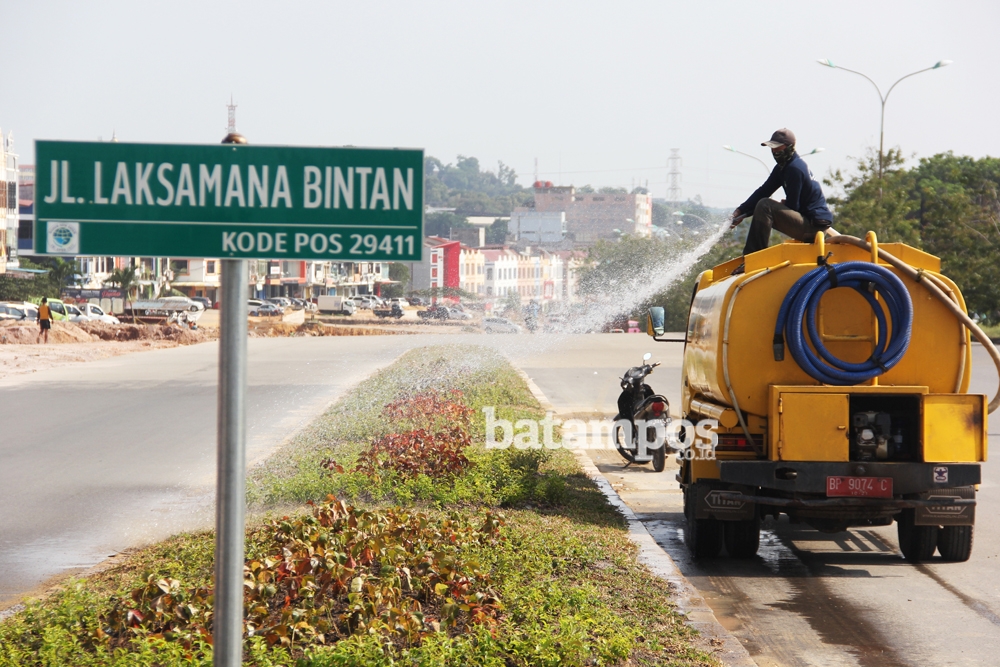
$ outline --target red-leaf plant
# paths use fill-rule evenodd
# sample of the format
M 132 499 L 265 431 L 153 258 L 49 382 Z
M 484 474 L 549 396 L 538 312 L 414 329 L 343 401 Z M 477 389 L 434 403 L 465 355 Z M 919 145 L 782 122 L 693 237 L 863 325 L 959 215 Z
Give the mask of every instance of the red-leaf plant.
M 325 644 L 352 633 L 377 633 L 401 645 L 414 645 L 430 632 L 443 631 L 455 635 L 471 624 L 496 627 L 502 608 L 489 579 L 476 560 L 462 555 L 467 548 L 499 541 L 503 517 L 490 511 L 470 520 L 453 514 L 443 520 L 397 508 L 378 512 L 353 508 L 331 497 L 305 517 L 272 522 L 257 535 L 269 546 L 266 557 L 248 562 L 245 567 L 245 627 L 247 635 L 263 635 L 269 644 L 296 649 L 307 643 Z M 113 645 L 123 645 L 134 636 L 156 636 L 190 645 L 197 639 L 211 640 L 211 590 L 204 588 L 183 588 L 178 580 L 150 575 L 146 583 L 132 592 L 128 599 L 115 599 L 111 612 L 104 615 L 94 638 Z

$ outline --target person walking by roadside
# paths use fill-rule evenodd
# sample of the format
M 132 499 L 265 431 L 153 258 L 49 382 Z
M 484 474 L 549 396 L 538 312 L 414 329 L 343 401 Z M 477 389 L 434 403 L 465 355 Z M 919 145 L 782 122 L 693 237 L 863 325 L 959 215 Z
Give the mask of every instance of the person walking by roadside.
M 47 298 L 43 296 L 38 311 L 38 319 L 40 328 L 37 342 L 42 343 L 44 338 L 44 343 L 48 344 L 48 336 L 52 321 L 50 308 L 47 303 Z
M 770 140 L 760 144 L 770 148 L 776 164 L 767 180 L 747 200 L 734 210 L 732 218 L 732 227 L 737 227 L 748 215 L 753 217 L 743 252 L 744 256 L 768 247 L 772 227 L 798 241 L 811 242 L 818 231 L 825 231 L 831 227 L 833 218 L 819 184 L 814 179 L 804 160 L 795 152 L 795 134 L 787 129 L 779 129 L 773 133 Z M 780 203 L 769 198 L 781 186 L 786 196 Z M 744 265 L 740 265 L 734 273 L 742 273 Z

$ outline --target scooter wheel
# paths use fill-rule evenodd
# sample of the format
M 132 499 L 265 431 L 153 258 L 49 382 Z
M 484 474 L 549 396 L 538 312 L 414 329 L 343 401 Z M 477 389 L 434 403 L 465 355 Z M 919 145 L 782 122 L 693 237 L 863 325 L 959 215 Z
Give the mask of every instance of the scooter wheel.
M 652 461 L 654 472 L 661 472 L 665 469 L 666 455 L 666 445 L 662 445 L 658 448 L 652 450 Z

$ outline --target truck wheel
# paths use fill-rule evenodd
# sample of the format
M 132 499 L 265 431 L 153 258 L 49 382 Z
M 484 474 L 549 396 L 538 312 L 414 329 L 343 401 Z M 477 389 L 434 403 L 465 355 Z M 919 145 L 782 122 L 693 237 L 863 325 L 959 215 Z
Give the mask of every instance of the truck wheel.
M 753 558 L 758 551 L 760 538 L 760 519 L 756 517 L 750 520 L 732 521 L 722 522 L 724 527 L 724 539 L 726 550 L 731 557 L 741 559 Z
M 696 559 L 709 558 L 714 558 L 718 556 L 723 546 L 723 531 L 722 522 L 714 519 L 696 519 L 693 498 L 693 489 L 689 488 L 685 493 L 685 513 L 686 517 L 685 542 L 691 555 Z
M 914 524 L 915 510 L 911 509 L 903 509 L 896 519 L 899 545 L 905 559 L 911 562 L 916 563 L 928 560 L 932 557 L 937 546 L 939 530 L 937 526 L 919 526 Z
M 652 451 L 652 464 L 655 472 L 661 472 L 665 469 L 666 449 L 665 445 L 661 445 L 660 447 Z
M 973 544 L 974 530 L 972 524 L 963 526 L 944 526 L 939 530 L 937 547 L 944 561 L 965 562 L 970 558 Z

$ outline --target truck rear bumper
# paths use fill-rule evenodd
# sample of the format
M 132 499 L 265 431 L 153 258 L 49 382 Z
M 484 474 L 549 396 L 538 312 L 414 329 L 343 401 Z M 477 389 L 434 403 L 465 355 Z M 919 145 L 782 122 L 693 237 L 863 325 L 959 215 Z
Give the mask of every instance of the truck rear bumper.
M 897 499 L 851 498 L 844 497 L 832 498 L 784 498 L 748 495 L 738 492 L 715 491 L 716 497 L 725 501 L 762 504 L 790 508 L 825 508 L 829 507 L 844 508 L 856 507 L 861 508 L 887 508 L 910 509 L 947 506 L 958 507 L 976 504 L 977 500 L 946 497 L 934 499 Z
M 949 464 L 941 463 L 879 462 L 807 462 L 751 461 L 719 461 L 720 481 L 786 493 L 816 494 L 825 496 L 828 476 L 890 477 L 893 481 L 893 494 L 897 496 L 918 494 L 939 489 L 972 486 L 981 483 L 981 469 L 978 463 Z M 831 498 L 814 501 L 835 505 L 842 501 L 873 501 L 877 499 Z M 872 505 L 888 506 L 893 501 L 879 500 Z M 899 505 L 899 507 L 917 507 L 918 505 Z

